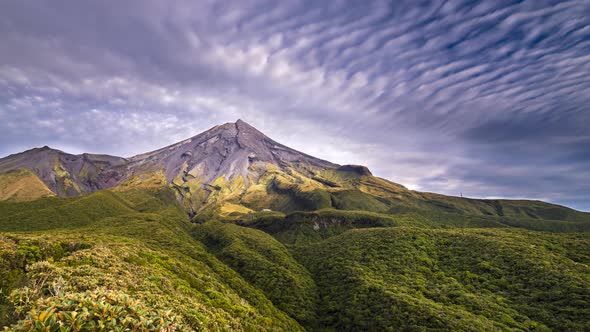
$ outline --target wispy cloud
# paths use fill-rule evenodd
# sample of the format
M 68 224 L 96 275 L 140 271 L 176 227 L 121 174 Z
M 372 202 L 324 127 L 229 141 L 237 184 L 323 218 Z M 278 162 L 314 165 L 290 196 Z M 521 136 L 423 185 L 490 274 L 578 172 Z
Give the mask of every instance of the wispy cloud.
M 587 136 L 590 119 L 590 3 L 586 1 L 371 1 L 176 1 L 172 3 L 161 1 L 62 1 L 54 4 L 17 0 L 0 3 L 0 155 L 47 143 L 72 150 L 131 155 L 177 141 L 222 122 L 243 118 L 276 139 L 301 150 L 340 163 L 366 163 L 377 174 L 418 189 L 463 195 L 542 198 L 590 210 L 590 141 Z

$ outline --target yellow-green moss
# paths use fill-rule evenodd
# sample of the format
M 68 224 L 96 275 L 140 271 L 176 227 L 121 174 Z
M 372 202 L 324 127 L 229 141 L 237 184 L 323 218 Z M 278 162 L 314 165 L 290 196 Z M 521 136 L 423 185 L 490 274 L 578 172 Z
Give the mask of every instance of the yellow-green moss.
M 136 174 L 130 177 L 113 189 L 115 190 L 127 190 L 130 188 L 158 188 L 166 185 L 166 179 L 163 169 L 155 172 L 147 172 Z
M 241 205 L 229 203 L 223 203 L 220 208 L 219 214 L 223 217 L 239 217 L 239 216 L 253 212 L 254 211 Z

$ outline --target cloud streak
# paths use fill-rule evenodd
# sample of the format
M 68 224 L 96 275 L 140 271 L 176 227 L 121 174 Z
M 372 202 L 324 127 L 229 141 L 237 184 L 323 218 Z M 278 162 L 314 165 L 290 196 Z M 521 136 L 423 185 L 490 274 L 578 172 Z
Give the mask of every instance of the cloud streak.
M 19 0 L 0 3 L 0 138 L 2 155 L 35 146 L 48 144 L 74 152 L 89 151 L 129 156 L 189 137 L 218 123 L 243 118 L 277 140 L 298 149 L 338 163 L 366 163 L 377 174 L 414 188 L 457 195 L 541 198 L 590 211 L 590 145 L 587 132 L 590 122 L 590 4 L 586 1 L 362 1 L 214 1 L 177 1 L 172 4 L 158 1 L 92 2 L 64 1 L 48 4 Z

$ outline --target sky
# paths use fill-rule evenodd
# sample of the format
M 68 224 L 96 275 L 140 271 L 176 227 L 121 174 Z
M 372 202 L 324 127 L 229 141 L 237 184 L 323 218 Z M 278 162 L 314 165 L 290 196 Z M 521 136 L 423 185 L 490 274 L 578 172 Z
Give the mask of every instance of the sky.
M 516 198 L 539 199 L 590 211 L 590 1 L 495 1 L 371 1 L 367 0 L 299 1 L 207 1 L 203 0 L 157 1 L 60 1 L 5 0 L 0 2 L 0 157 L 44 144 L 71 153 L 93 152 L 127 157 L 174 143 L 217 125 L 242 119 L 279 142 L 306 153 L 341 164 L 364 164 L 377 175 L 417 190 L 484 198 Z

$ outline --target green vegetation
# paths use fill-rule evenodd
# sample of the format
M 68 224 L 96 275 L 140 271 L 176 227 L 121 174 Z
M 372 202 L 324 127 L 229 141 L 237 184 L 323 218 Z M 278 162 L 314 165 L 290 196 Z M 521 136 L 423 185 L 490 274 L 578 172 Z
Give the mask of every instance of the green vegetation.
M 80 188 L 76 181 L 72 178 L 72 174 L 70 174 L 66 168 L 60 162 L 59 158 L 56 154 L 53 158 L 54 159 L 54 163 L 52 171 L 55 175 L 56 186 L 55 188 L 59 196 L 65 196 L 76 195 L 82 193 Z
M 586 235 L 560 235 L 525 231 L 490 229 L 433 230 L 403 227 L 352 230 L 313 245 L 296 248 L 296 256 L 314 275 L 321 300 L 318 306 L 319 326 L 320 330 L 372 330 L 379 331 L 436 329 L 481 331 L 518 329 L 525 330 L 563 330 L 580 331 L 590 329 L 590 255 L 588 251 L 590 240 Z
M 285 246 L 266 233 L 231 224 L 223 224 L 216 221 L 212 221 L 195 227 L 194 231 L 195 237 L 201 240 L 207 247 L 209 251 L 239 273 L 254 286 L 260 288 L 277 307 L 304 325 L 308 326 L 315 321 L 315 301 L 316 291 L 314 282 L 308 271 L 295 260 Z
M 240 217 L 236 224 L 261 230 L 272 235 L 282 242 L 288 245 L 302 245 L 317 242 L 342 233 L 350 229 L 361 228 L 407 226 L 435 229 L 470 228 L 510 228 L 515 227 L 536 230 L 558 232 L 577 232 L 590 231 L 590 223 L 577 223 L 566 221 L 498 217 L 492 216 L 462 215 L 433 211 L 402 208 L 397 211 L 388 213 L 378 213 L 359 210 L 343 210 L 327 209 L 305 212 L 293 212 L 288 214 L 278 213 L 253 213 Z
M 37 201 L 22 203 L 15 206 L 11 206 L 7 204 L 0 205 L 0 209 L 10 210 L 15 208 L 19 208 L 14 214 L 6 213 L 2 213 L 0 219 L 0 229 L 7 231 L 33 231 L 57 228 L 67 228 L 85 225 L 94 221 L 99 220 L 107 216 L 118 216 L 135 212 L 125 200 L 120 196 L 108 191 L 101 191 L 85 196 L 79 196 L 62 199 L 48 198 Z
M 340 234 L 350 229 L 374 227 L 397 226 L 404 223 L 388 215 L 374 213 L 361 211 L 345 211 L 329 209 L 325 209 L 311 212 L 295 212 L 287 215 L 274 213 L 262 213 L 246 217 L 237 224 L 261 230 L 272 235 L 280 241 L 288 245 L 304 245 L 320 241 L 329 237 Z
M 79 293 L 59 293 L 51 298 L 45 298 L 35 303 L 25 318 L 11 328 L 16 330 L 37 331 L 83 331 L 102 330 L 117 331 L 140 330 L 176 331 L 185 327 L 177 316 L 170 315 L 170 311 L 164 312 L 151 310 L 138 301 L 131 299 L 127 294 L 101 289 Z M 17 298 L 16 302 L 25 302 L 22 306 L 17 307 L 17 311 L 29 305 L 26 301 L 26 294 L 14 293 L 12 298 Z
M 414 225 L 430 227 L 519 227 L 533 230 L 567 232 L 590 231 L 590 214 L 539 201 L 472 199 L 412 191 L 398 184 L 372 176 L 361 167 L 319 171 L 293 167 L 280 168 L 275 165 L 268 163 L 264 166 L 253 167 L 250 171 L 255 172 L 259 177 L 250 176 L 247 180 L 240 175 L 230 178 L 222 176 L 205 185 L 198 176 L 198 172 L 189 171 L 186 164 L 170 185 L 181 204 L 196 223 L 219 218 L 228 221 L 250 219 L 250 214 L 268 209 L 285 213 L 331 209 L 346 211 L 361 211 L 395 216 L 396 224 L 402 224 L 405 219 Z M 164 186 L 166 180 L 163 171 L 146 171 L 128 179 L 113 190 L 127 190 L 131 188 L 158 188 Z
M 109 304 L 120 315 L 116 319 L 121 322 L 130 316 L 130 325 L 137 320 L 158 323 L 155 318 L 163 317 L 168 325 L 178 321 L 177 329 L 211 330 L 281 330 L 294 331 L 303 329 L 297 322 L 275 306 L 261 290 L 247 282 L 242 276 L 208 252 L 207 247 L 191 236 L 192 227 L 183 209 L 177 204 L 173 193 L 167 189 L 155 190 L 134 190 L 123 192 L 102 191 L 91 195 L 64 199 L 47 199 L 30 203 L 0 204 L 0 215 L 13 223 L 3 222 L 1 230 L 9 228 L 12 233 L 5 233 L 0 239 L 1 275 L 0 325 L 16 324 L 13 329 L 41 320 L 45 325 L 53 322 L 38 317 L 39 312 L 55 309 L 50 316 L 58 323 L 73 324 L 65 314 L 61 316 L 57 313 L 74 311 L 69 303 L 73 299 L 81 299 L 84 304 L 76 310 L 98 310 L 96 306 Z M 55 222 L 49 217 L 32 223 L 34 216 L 32 206 L 52 211 L 58 210 L 73 214 L 77 211 L 81 218 L 69 225 L 66 220 Z M 111 198 L 120 202 L 115 208 L 95 208 L 98 203 L 111 202 Z M 112 296 L 93 292 L 98 288 L 114 292 Z M 27 232 L 34 226 L 44 231 Z M 85 318 L 82 323 L 94 324 Z M 127 304 L 122 297 L 132 301 Z M 142 304 L 138 310 L 135 303 Z M 166 317 L 175 317 L 170 322 Z
M 590 243 L 588 214 L 541 202 L 473 200 L 410 191 L 403 187 L 368 175 L 363 170 L 327 171 L 310 176 L 270 168 L 260 181 L 244 190 L 244 178 L 227 181 L 222 177 L 204 189 L 197 178 L 166 187 L 163 172 L 139 174 L 115 188 L 68 198 L 44 197 L 29 201 L 0 201 L 0 324 L 10 330 L 150 330 L 281 331 L 514 330 L 537 331 L 562 330 L 590 330 Z M 197 206 L 201 207 L 190 222 L 188 214 Z

